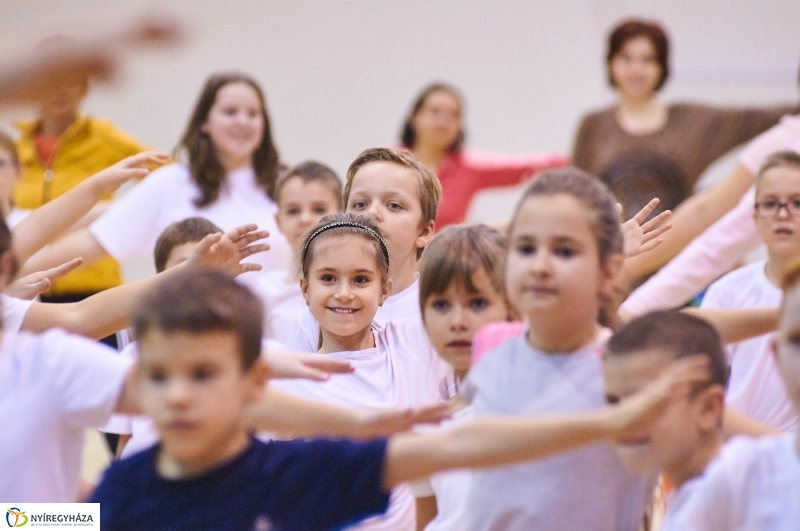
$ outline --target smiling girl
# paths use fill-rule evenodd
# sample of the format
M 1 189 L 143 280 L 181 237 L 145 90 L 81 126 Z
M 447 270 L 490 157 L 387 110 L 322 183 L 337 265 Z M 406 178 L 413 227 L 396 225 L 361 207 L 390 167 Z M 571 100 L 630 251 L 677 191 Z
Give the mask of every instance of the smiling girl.
M 334 405 L 362 407 L 417 407 L 448 399 L 455 391 L 450 368 L 436 356 L 419 319 L 412 319 L 387 322 L 383 328 L 374 323 L 375 314 L 391 292 L 392 282 L 389 278 L 389 250 L 380 230 L 371 218 L 352 214 L 334 214 L 326 217 L 308 233 L 299 254 L 301 277 L 300 285 L 306 303 L 320 327 L 317 354 L 348 361 L 355 369 L 352 374 L 342 375 L 324 382 L 275 382 L 275 388 L 309 399 Z M 415 512 L 414 499 L 408 486 L 400 486 L 393 491 L 390 506 L 386 514 L 362 523 L 357 529 L 403 531 L 415 530 Z

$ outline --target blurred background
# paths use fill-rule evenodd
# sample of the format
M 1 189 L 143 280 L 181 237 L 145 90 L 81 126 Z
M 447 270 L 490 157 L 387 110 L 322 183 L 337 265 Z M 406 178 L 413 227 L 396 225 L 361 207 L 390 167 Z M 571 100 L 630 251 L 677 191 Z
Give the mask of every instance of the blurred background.
M 604 57 L 608 29 L 627 16 L 655 18 L 670 30 L 672 75 L 660 97 L 667 102 L 686 100 L 730 105 L 797 101 L 800 57 L 800 3 L 796 0 L 633 0 L 506 0 L 499 2 L 472 0 L 228 0 L 221 2 L 129 0 L 122 2 L 103 0 L 7 0 L 0 2 L 1 41 L 6 47 L 32 43 L 54 32 L 78 35 L 84 30 L 152 12 L 174 14 L 186 22 L 190 36 L 180 48 L 132 55 L 115 86 L 94 86 L 83 107 L 88 114 L 107 118 L 152 147 L 170 152 L 178 141 L 205 78 L 214 71 L 242 70 L 256 77 L 266 92 L 274 137 L 285 163 L 293 164 L 312 157 L 330 165 L 343 175 L 352 158 L 366 147 L 397 144 L 401 123 L 419 89 L 433 80 L 444 80 L 462 89 L 466 102 L 467 145 L 475 150 L 506 153 L 569 152 L 581 114 L 615 100 L 606 80 Z M 471 220 L 493 221 L 509 216 L 517 191 L 485 191 L 473 204 Z M 34 117 L 34 109 L 18 109 L 0 116 L 0 127 L 11 132 L 14 119 Z M 704 184 L 732 168 L 733 154 L 711 169 Z

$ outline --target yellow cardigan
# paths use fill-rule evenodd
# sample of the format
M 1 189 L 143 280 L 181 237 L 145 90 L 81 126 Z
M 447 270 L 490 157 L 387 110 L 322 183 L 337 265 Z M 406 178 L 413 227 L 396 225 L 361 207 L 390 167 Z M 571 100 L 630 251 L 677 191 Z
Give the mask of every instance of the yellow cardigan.
M 33 209 L 62 194 L 90 176 L 127 157 L 145 150 L 144 146 L 127 134 L 114 127 L 109 121 L 81 116 L 72 123 L 60 138 L 54 154 L 51 166 L 47 168 L 37 155 L 34 138 L 40 123 L 32 121 L 17 123 L 21 135 L 17 143 L 22 176 L 14 191 L 14 202 L 18 208 Z M 88 266 L 83 266 L 53 284 L 50 293 L 54 295 L 63 295 L 77 293 L 92 293 L 122 284 L 119 264 L 109 257 Z

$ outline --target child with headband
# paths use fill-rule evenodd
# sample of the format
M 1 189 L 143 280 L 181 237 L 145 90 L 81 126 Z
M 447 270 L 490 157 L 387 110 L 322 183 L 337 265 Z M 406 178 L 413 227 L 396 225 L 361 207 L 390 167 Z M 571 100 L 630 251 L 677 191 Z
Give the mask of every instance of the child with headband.
M 301 287 L 306 304 L 319 324 L 320 332 L 315 346 L 318 353 L 351 362 L 355 370 L 352 374 L 339 376 L 326 382 L 277 382 L 275 388 L 309 399 L 341 406 L 380 407 L 413 407 L 433 403 L 449 398 L 453 390 L 452 370 L 435 353 L 418 319 L 392 321 L 381 327 L 374 322 L 376 313 L 392 291 L 390 276 L 390 252 L 380 230 L 370 218 L 349 214 L 338 214 L 324 217 L 322 222 L 310 231 L 300 252 Z M 401 486 L 394 490 L 390 506 L 385 516 L 365 522 L 359 529 L 403 531 L 415 529 L 415 512 L 414 499 L 408 486 Z

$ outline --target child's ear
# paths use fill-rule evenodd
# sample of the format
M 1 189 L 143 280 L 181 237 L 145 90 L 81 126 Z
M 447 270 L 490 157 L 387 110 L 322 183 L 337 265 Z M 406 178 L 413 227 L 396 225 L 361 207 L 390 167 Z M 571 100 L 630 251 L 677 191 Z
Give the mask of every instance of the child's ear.
M 387 281 L 382 284 L 381 290 L 381 294 L 379 300 L 378 307 L 382 306 L 388 297 L 391 292 L 392 284 L 392 280 L 387 278 Z
M 725 409 L 725 391 L 724 387 L 718 384 L 712 384 L 707 388 L 698 393 L 693 399 L 696 403 L 699 410 L 697 419 L 698 427 L 706 433 L 711 433 L 721 428 Z
M 420 228 L 415 244 L 418 249 L 424 248 L 430 241 L 433 238 L 435 230 L 435 222 L 431 221 L 426 224 Z
M 248 399 L 251 401 L 257 401 L 261 396 L 269 379 L 271 372 L 271 370 L 266 360 L 263 356 L 260 356 L 248 370 L 247 373 L 247 378 L 249 386 L 248 391 Z
M 300 282 L 301 291 L 306 304 L 308 306 L 310 305 L 309 301 L 308 290 L 309 286 L 308 282 L 305 277 L 301 277 Z
M 605 265 L 602 270 L 601 291 L 604 295 L 611 295 L 622 272 L 624 263 L 624 255 L 620 254 L 614 254 L 609 256 Z

